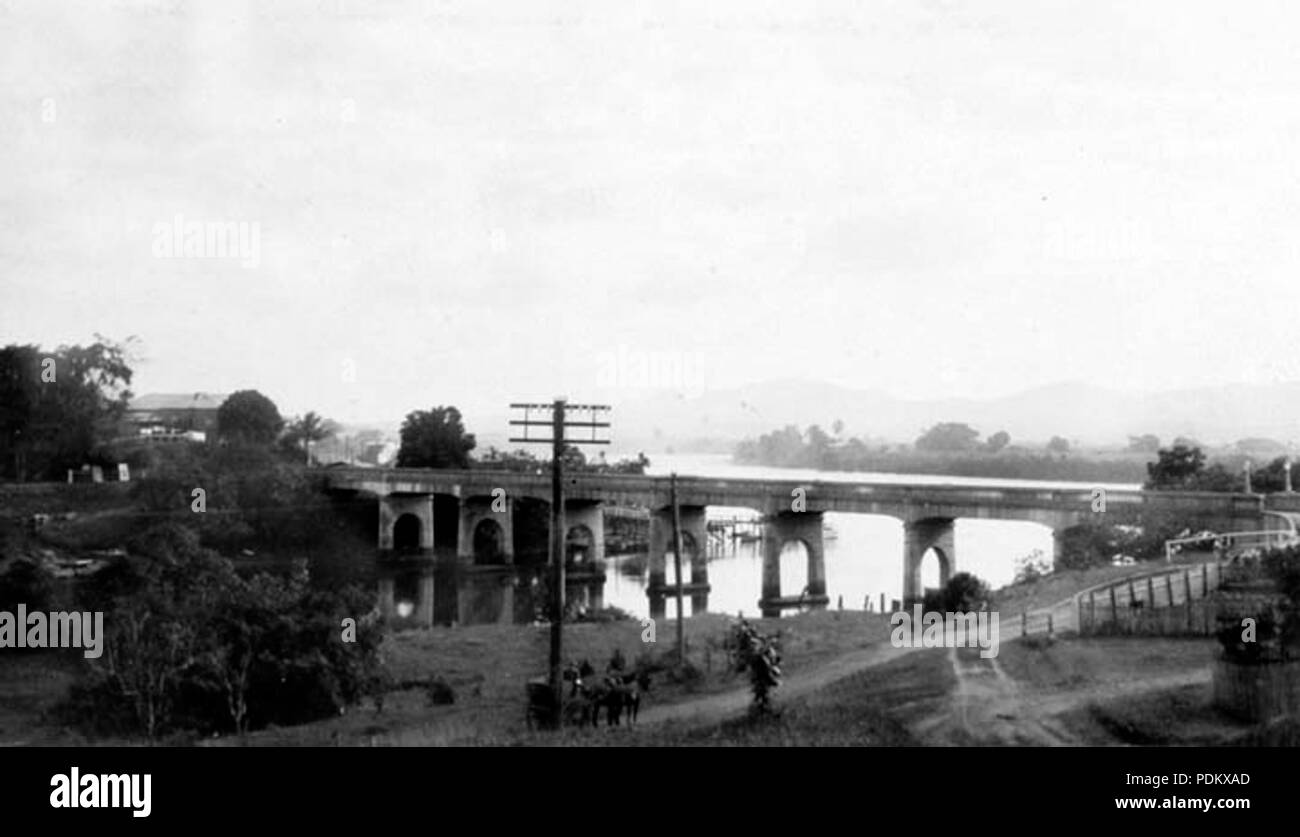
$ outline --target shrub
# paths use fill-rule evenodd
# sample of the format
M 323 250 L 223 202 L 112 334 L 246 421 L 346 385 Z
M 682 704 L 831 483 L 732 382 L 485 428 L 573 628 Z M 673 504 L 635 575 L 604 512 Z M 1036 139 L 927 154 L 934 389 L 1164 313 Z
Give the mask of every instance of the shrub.
M 430 706 L 450 705 L 455 703 L 455 691 L 443 678 L 439 677 L 430 680 L 426 688 L 426 694 Z
M 69 697 L 69 708 L 100 731 L 142 735 L 155 740 L 180 730 L 240 732 L 268 724 L 291 724 L 338 714 L 359 700 L 377 681 L 379 633 L 377 623 L 366 616 L 372 606 L 369 594 L 356 588 L 326 591 L 309 589 L 304 575 L 241 577 L 229 561 L 197 545 L 193 532 L 172 523 L 148 531 L 134 543 L 135 553 L 100 574 L 88 597 L 106 612 L 105 654 Z M 355 636 L 343 641 L 340 626 L 344 617 L 357 618 Z
M 50 610 L 57 599 L 57 588 L 55 579 L 51 573 L 38 563 L 27 560 L 16 560 L 0 577 L 0 610 L 15 612 L 18 604 L 25 604 L 29 611 Z
M 951 577 L 942 590 L 942 607 L 937 609 L 946 612 L 967 612 L 987 609 L 987 604 L 991 596 L 991 591 L 986 583 L 971 573 L 959 572 Z

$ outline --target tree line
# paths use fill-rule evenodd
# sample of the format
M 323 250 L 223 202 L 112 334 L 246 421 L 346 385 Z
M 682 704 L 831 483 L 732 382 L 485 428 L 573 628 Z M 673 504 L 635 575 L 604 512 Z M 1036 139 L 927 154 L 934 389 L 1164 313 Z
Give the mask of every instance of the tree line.
M 1013 446 L 1010 434 L 1003 430 L 982 439 L 979 431 L 963 423 L 947 422 L 934 425 L 922 433 L 910 447 L 871 444 L 860 438 L 842 438 L 842 421 L 833 424 L 833 436 L 815 424 L 804 430 L 793 424 L 738 444 L 732 457 L 739 463 L 827 470 L 926 473 L 997 478 L 1041 479 L 1072 479 L 1093 481 L 1138 482 L 1145 476 L 1144 463 L 1131 456 L 1108 458 L 1074 456 L 1068 440 L 1056 435 L 1042 447 Z

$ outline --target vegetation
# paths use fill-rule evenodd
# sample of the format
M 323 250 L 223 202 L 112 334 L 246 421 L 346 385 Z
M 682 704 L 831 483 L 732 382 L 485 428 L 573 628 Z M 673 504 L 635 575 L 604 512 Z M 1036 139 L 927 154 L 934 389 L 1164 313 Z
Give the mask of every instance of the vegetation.
M 268 398 L 255 390 L 242 390 L 232 394 L 221 405 L 217 412 L 218 435 L 223 441 L 250 445 L 269 445 L 274 443 L 284 425 L 284 421 L 274 403 Z
M 320 416 L 312 410 L 301 417 L 292 420 L 288 423 L 284 434 L 279 441 L 285 449 L 296 453 L 301 450 L 310 462 L 311 445 L 335 435 L 339 429 L 337 424 Z
M 466 433 L 459 410 L 453 406 L 439 406 L 427 411 L 415 411 L 407 415 L 400 431 L 401 445 L 397 458 L 397 467 L 448 468 L 464 469 L 470 467 L 470 453 L 476 445 L 475 435 Z
M 312 544 L 328 535 L 333 523 L 330 504 L 313 485 L 313 474 L 288 461 L 283 451 L 267 446 L 238 443 L 221 446 L 196 446 L 174 451 L 133 486 L 133 495 L 144 511 L 186 515 L 187 521 L 199 533 L 205 545 L 227 552 L 254 547 L 271 549 Z M 203 512 L 194 513 L 195 489 L 203 490 Z
M 731 656 L 737 672 L 749 672 L 753 700 L 750 711 L 763 716 L 771 711 L 770 697 L 772 690 L 779 686 L 781 678 L 779 643 L 775 638 L 760 632 L 756 626 L 742 618 L 732 629 L 731 640 Z
M 869 444 L 861 438 L 842 439 L 827 434 L 815 425 L 803 432 L 794 424 L 739 444 L 734 451 L 734 461 L 749 464 L 845 471 L 870 471 L 892 473 L 921 473 L 1009 479 L 1052 479 L 1117 482 L 1141 482 L 1146 476 L 1147 456 L 1126 452 L 1104 455 L 1087 455 L 1065 449 L 1053 451 L 1013 445 L 1009 434 L 1001 430 L 980 443 L 978 431 L 959 423 L 944 423 L 927 430 L 912 447 Z
M 639 453 L 635 459 L 627 458 L 607 464 L 602 453 L 597 460 L 589 460 L 578 446 L 567 445 L 563 454 L 562 463 L 566 471 L 592 473 L 641 475 L 651 463 L 644 453 Z M 526 450 L 507 452 L 490 447 L 482 458 L 474 460 L 473 466 L 477 468 L 523 472 L 549 471 L 551 460 L 541 458 Z
M 915 445 L 917 450 L 928 451 L 973 451 L 977 446 L 980 433 L 966 424 L 956 423 L 942 423 L 932 427 L 916 440 Z
M 182 731 L 204 735 L 222 732 L 241 732 L 270 724 L 291 724 L 336 715 L 358 701 L 376 680 L 380 634 L 369 593 L 356 588 L 328 591 L 310 589 L 303 574 L 240 576 L 230 561 L 200 546 L 195 532 L 171 522 L 149 529 L 132 543 L 130 557 L 103 571 L 86 593 L 86 608 L 105 611 L 106 649 L 102 658 L 92 661 L 88 676 L 74 687 L 62 710 L 68 718 L 90 726 L 93 732 L 158 738 Z M 341 631 L 345 617 L 355 620 L 353 635 Z
M 131 394 L 128 388 L 132 378 L 127 345 L 117 344 L 97 334 L 95 342 L 87 346 L 62 346 L 50 352 L 34 345 L 10 345 L 0 348 L 0 475 L 17 480 L 61 478 L 66 469 L 79 468 L 85 463 L 104 464 L 117 460 L 109 451 L 116 424 L 124 414 Z
M 1258 560 L 1257 567 L 1265 578 L 1270 579 L 1277 594 L 1262 600 L 1258 597 L 1252 598 L 1246 607 L 1238 611 L 1226 609 L 1220 615 L 1220 628 L 1217 634 L 1225 659 L 1240 663 L 1267 663 L 1300 659 L 1300 547 L 1293 546 L 1267 550 Z M 1248 639 L 1243 638 L 1243 618 L 1255 619 L 1255 635 Z
M 988 609 L 992 594 L 988 585 L 976 576 L 967 572 L 960 572 L 953 575 L 945 585 L 937 591 L 929 592 L 925 597 L 923 606 L 926 611 L 963 613 Z

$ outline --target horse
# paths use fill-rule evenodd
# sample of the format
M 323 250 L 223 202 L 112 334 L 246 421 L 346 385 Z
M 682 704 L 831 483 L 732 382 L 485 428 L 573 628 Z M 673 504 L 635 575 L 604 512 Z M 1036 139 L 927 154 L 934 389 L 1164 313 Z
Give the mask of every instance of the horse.
M 639 711 L 641 692 L 649 689 L 650 682 L 648 673 L 625 673 L 617 670 L 606 674 L 603 680 L 592 685 L 589 690 L 589 694 L 592 699 L 594 708 L 592 719 L 593 727 L 599 724 L 599 710 L 602 706 L 606 711 L 606 721 L 608 726 L 621 725 L 622 717 L 626 714 L 629 725 L 635 724 Z

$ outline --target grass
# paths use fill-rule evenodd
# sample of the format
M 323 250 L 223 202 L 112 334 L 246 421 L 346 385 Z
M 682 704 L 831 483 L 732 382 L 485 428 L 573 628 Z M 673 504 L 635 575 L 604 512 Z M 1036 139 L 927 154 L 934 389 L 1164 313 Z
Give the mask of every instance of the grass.
M 774 713 L 763 716 L 741 715 L 717 725 L 692 722 L 667 722 L 651 727 L 564 731 L 560 736 L 533 734 L 499 742 L 532 746 L 909 746 L 921 743 L 908 731 L 908 723 L 941 703 L 954 682 L 945 653 L 937 649 L 913 653 L 874 669 L 841 679 L 812 696 L 783 704 L 778 700 Z
M 1006 586 L 994 592 L 991 607 L 1009 615 L 1053 605 L 1089 587 L 1110 581 L 1154 570 L 1164 566 L 1164 562 L 1147 562 L 1128 566 L 1114 566 L 1108 565 L 1083 569 L 1063 570 L 1052 573 L 1039 580 Z
M 488 625 L 403 632 L 390 636 L 384 646 L 385 663 L 395 682 L 417 683 L 441 677 L 457 694 L 453 705 L 430 707 L 422 689 L 401 689 L 385 697 L 382 714 L 368 704 L 340 718 L 297 727 L 256 731 L 232 742 L 247 745 L 372 745 L 381 746 L 481 744 L 560 743 L 553 735 L 531 736 L 524 721 L 524 685 L 529 678 L 545 675 L 549 649 L 549 627 Z M 820 611 L 781 620 L 757 620 L 765 632 L 780 633 L 786 677 L 796 676 L 848 652 L 888 640 L 887 618 L 877 613 Z M 698 680 L 675 682 L 663 673 L 656 675 L 641 708 L 747 688 L 746 677 L 729 669 L 722 642 L 733 619 L 719 614 L 704 614 L 685 620 L 688 661 L 702 673 Z M 565 659 L 588 660 L 600 672 L 617 647 L 631 665 L 641 656 L 663 662 L 675 658 L 675 623 L 659 621 L 654 644 L 643 643 L 640 621 L 565 625 Z

